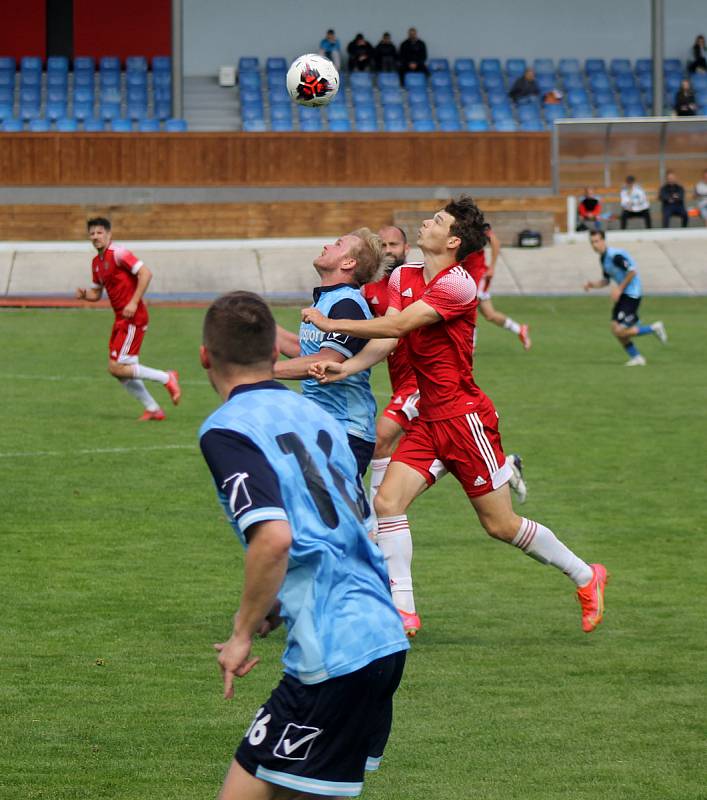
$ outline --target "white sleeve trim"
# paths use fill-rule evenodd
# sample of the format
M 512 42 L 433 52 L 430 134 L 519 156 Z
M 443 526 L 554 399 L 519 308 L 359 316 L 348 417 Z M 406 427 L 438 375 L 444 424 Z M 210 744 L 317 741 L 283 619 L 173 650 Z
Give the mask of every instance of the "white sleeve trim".
M 323 349 L 331 349 L 342 354 L 347 358 L 352 358 L 354 353 L 333 340 L 324 340 L 320 345 L 319 350 L 320 354 Z
M 137 274 L 142 266 L 143 266 L 143 262 L 140 260 L 135 263 L 131 269 L 132 274 Z
M 237 523 L 240 530 L 243 533 L 254 524 L 262 522 L 275 520 L 280 521 L 288 521 L 287 515 L 284 509 L 276 507 L 267 507 L 263 508 L 255 509 L 244 514 L 238 518 Z

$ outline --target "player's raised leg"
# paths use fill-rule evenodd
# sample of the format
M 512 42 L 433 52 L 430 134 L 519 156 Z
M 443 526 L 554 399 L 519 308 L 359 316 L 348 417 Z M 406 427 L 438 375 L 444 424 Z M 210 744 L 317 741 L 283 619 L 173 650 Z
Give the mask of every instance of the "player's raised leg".
M 529 326 L 526 324 L 519 323 L 496 309 L 489 296 L 479 301 L 479 309 L 486 320 L 516 335 L 519 339 L 525 350 L 529 350 L 532 344 L 529 331 Z

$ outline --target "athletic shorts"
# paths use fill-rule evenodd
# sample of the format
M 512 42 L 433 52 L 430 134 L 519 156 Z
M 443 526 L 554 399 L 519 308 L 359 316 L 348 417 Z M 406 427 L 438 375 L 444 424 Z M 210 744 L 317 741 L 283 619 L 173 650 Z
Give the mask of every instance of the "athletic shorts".
M 481 496 L 499 488 L 511 478 L 511 468 L 507 465 L 498 430 L 498 416 L 490 399 L 484 396 L 467 415 L 436 421 L 424 421 L 417 418 L 393 454 L 392 461 L 404 463 L 419 472 L 430 486 L 447 471 L 455 476 L 470 498 Z
M 482 301 L 490 300 L 492 295 L 490 290 L 491 280 L 484 276 L 480 280 L 477 286 L 477 300 Z
M 410 399 L 417 391 L 417 387 L 413 386 L 408 388 L 403 388 L 400 392 L 396 393 L 392 396 L 390 401 L 383 410 L 382 414 L 397 424 L 406 432 L 411 428 L 412 420 L 402 408 L 407 402 L 410 407 Z M 417 399 L 419 402 L 419 394 Z
M 357 436 L 347 434 L 349 446 L 355 457 L 357 464 L 357 468 L 359 476 L 363 477 L 367 470 L 373 455 L 375 448 L 375 442 L 369 442 Z
M 356 672 L 307 686 L 287 673 L 266 702 L 258 711 L 235 754 L 235 759 L 250 774 L 265 781 L 304 793 L 338 796 L 358 796 L 362 790 L 365 771 L 378 769 L 390 731 L 392 719 L 392 698 L 401 680 L 405 662 L 405 650 L 374 661 Z
M 112 330 L 109 343 L 109 359 L 120 362 L 127 362 L 127 359 L 134 361 L 139 354 L 142 342 L 148 325 L 137 326 L 128 319 L 122 318 L 115 320 Z
M 612 310 L 612 320 L 626 327 L 631 327 L 639 323 L 638 309 L 640 304 L 641 298 L 632 298 L 622 293 Z

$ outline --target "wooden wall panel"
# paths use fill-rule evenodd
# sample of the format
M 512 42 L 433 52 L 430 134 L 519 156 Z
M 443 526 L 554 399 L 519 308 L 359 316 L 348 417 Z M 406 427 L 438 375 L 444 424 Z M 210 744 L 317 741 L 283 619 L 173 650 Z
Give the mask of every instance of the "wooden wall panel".
M 447 185 L 542 187 L 550 184 L 550 141 L 548 133 L 440 134 L 284 134 L 198 133 L 176 134 L 0 134 L 0 186 L 416 186 Z

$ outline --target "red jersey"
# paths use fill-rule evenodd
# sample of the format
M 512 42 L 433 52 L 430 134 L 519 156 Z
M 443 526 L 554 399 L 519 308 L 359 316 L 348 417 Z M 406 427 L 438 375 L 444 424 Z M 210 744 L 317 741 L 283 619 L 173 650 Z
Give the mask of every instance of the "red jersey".
M 461 264 L 469 273 L 477 286 L 478 292 L 484 292 L 488 291 L 490 281 L 485 277 L 489 267 L 486 262 L 486 257 L 485 250 L 481 249 L 466 256 Z M 492 229 L 488 225 L 485 233 L 490 234 Z
M 472 373 L 473 336 L 476 314 L 476 284 L 467 271 L 459 264 L 453 265 L 438 273 L 430 282 L 426 283 L 422 264 L 406 264 L 396 269 L 389 279 L 389 304 L 400 311 L 420 299 L 440 314 L 442 321 L 409 332 L 406 337 L 412 367 L 416 375 L 421 396 L 419 405 L 420 419 L 427 421 L 447 419 L 466 414 L 484 395 L 474 381 Z
M 395 349 L 388 357 L 387 362 L 392 394 L 406 396 L 417 391 L 417 384 L 415 374 L 410 363 L 410 358 L 405 337 L 401 338 Z M 361 293 L 366 300 L 374 316 L 379 317 L 385 316 L 388 306 L 388 288 L 390 275 L 385 275 L 378 281 L 361 286 Z
M 92 271 L 93 283 L 95 287 L 105 288 L 116 318 L 120 318 L 123 310 L 133 297 L 137 283 L 137 274 L 143 263 L 130 251 L 111 242 L 102 255 L 98 254 L 92 260 Z M 148 315 L 146 306 L 141 300 L 135 314 L 131 321 L 137 326 L 147 325 Z

